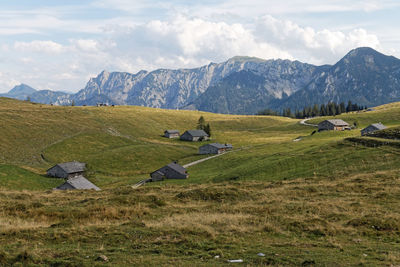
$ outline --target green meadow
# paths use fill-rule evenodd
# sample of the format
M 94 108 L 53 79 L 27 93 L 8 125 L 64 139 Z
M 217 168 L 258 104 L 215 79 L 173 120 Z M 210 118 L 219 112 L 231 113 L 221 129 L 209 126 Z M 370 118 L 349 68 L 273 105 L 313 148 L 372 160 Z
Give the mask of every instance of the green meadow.
M 197 111 L 165 110 L 132 106 L 98 107 L 83 107 L 51 106 L 0 98 L 0 265 L 33 266 L 95 266 L 112 265 L 161 266 L 165 265 L 186 266 L 211 266 L 230 265 L 228 259 L 243 259 L 245 266 L 395 266 L 400 260 L 400 186 L 400 147 L 396 138 L 400 124 L 400 102 L 376 107 L 374 111 L 343 114 L 335 117 L 344 120 L 357 127 L 350 131 L 313 133 L 316 128 L 299 124 L 300 120 L 271 116 L 248 116 L 215 114 Z M 185 180 L 171 180 L 147 184 L 135 190 L 130 186 L 149 177 L 149 173 L 173 161 L 184 164 L 206 157 L 197 154 L 198 147 L 207 142 L 194 143 L 161 137 L 165 129 L 178 129 L 182 133 L 188 129 L 194 129 L 201 115 L 211 126 L 212 142 L 231 143 L 235 147 L 233 151 L 188 168 L 189 178 Z M 74 160 L 87 162 L 87 178 L 100 187 L 103 191 L 52 191 L 64 181 L 46 177 L 46 170 L 56 164 Z M 386 133 L 372 137 L 360 137 L 360 129 L 377 121 L 389 127 Z M 317 123 L 330 117 L 311 119 L 309 123 Z M 100 254 L 106 256 L 106 261 L 99 259 Z M 260 252 L 265 253 L 264 258 L 256 255 Z

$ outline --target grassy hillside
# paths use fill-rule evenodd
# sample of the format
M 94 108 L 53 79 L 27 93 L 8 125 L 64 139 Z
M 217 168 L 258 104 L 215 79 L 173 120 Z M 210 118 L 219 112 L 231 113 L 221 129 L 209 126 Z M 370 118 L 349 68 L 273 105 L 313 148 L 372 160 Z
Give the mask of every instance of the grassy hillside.
M 116 183 L 129 183 L 148 176 L 150 172 L 174 160 L 179 160 L 180 163 L 187 163 L 202 157 L 197 155 L 198 147 L 205 143 L 193 143 L 167 139 L 161 136 L 165 129 L 178 129 L 182 132 L 187 129 L 195 128 L 199 117 L 203 115 L 211 125 L 213 134 L 211 142 L 218 141 L 231 143 L 237 148 L 250 146 L 270 142 L 278 143 L 292 139 L 300 132 L 310 131 L 296 124 L 292 120 L 278 117 L 230 116 L 200 112 L 168 110 L 163 110 L 140 107 L 60 107 L 28 103 L 2 98 L 0 102 L 0 115 L 4 120 L 4 127 L 0 127 L 0 133 L 4 141 L 0 143 L 0 164 L 9 164 L 26 167 L 38 174 L 44 174 L 46 169 L 59 162 L 75 160 L 87 162 L 89 170 L 88 176 L 104 187 Z
M 22 264 L 34 266 L 102 266 L 108 264 L 96 259 L 101 255 L 106 255 L 111 266 L 228 266 L 227 259 L 243 259 L 246 266 L 385 266 L 396 265 L 400 260 L 400 206 L 399 170 L 349 176 L 343 175 L 332 178 L 297 179 L 273 182 L 237 182 L 196 185 L 160 185 L 132 190 L 129 186 L 98 192 L 32 192 L 0 191 L 0 265 Z M 265 257 L 256 256 L 261 252 Z
M 400 102 L 379 107 L 375 111 L 346 114 L 335 116 L 358 126 L 356 130 L 341 132 L 322 132 L 311 135 L 315 128 L 298 124 L 299 120 L 268 116 L 243 116 L 215 114 L 193 111 L 162 110 L 140 107 L 56 107 L 0 98 L 0 138 L 0 265 L 85 266 L 108 264 L 96 259 L 101 255 L 106 255 L 111 265 L 154 265 L 205 266 L 228 265 L 227 259 L 243 259 L 246 265 L 316 266 L 359 265 L 396 265 L 400 260 L 399 190 L 400 166 L 400 148 L 395 145 L 368 146 L 358 141 L 361 129 L 371 123 L 380 122 L 394 129 L 400 126 Z M 181 131 L 195 127 L 198 119 L 202 114 L 211 125 L 214 141 L 233 143 L 234 151 L 189 168 L 190 177 L 186 180 L 173 180 L 148 184 L 138 189 L 132 189 L 130 185 L 141 179 L 148 177 L 148 173 L 173 160 L 186 163 L 205 157 L 197 155 L 197 148 L 203 144 L 166 139 L 161 136 L 165 129 L 177 129 Z M 62 182 L 45 176 L 45 170 L 57 162 L 76 160 L 88 162 L 88 178 L 101 187 L 102 191 L 57 192 L 50 190 Z M 318 118 L 311 121 L 315 123 L 328 118 Z M 256 256 L 261 251 L 266 257 Z
M 189 183 L 220 182 L 232 180 L 272 180 L 291 179 L 299 177 L 331 176 L 391 169 L 399 163 L 395 153 L 396 148 L 384 147 L 377 149 L 358 146 L 350 142 L 342 141 L 347 137 L 360 136 L 359 130 L 371 123 L 379 121 L 389 126 L 400 125 L 400 105 L 396 103 L 378 107 L 376 111 L 346 114 L 335 116 L 358 126 L 357 130 L 342 132 L 324 132 L 310 135 L 315 128 L 298 124 L 298 120 L 269 116 L 247 116 L 225 115 L 191 111 L 164 110 L 139 107 L 118 106 L 114 107 L 59 107 L 29 103 L 4 98 L 0 99 L 0 113 L 5 126 L 0 128 L 0 133 L 3 140 L 0 144 L 0 163 L 25 168 L 44 179 L 45 170 L 56 163 L 75 160 L 86 162 L 88 166 L 87 176 L 102 188 L 130 184 L 147 177 L 149 173 L 169 162 L 176 160 L 183 164 L 204 157 L 197 155 L 198 147 L 205 143 L 194 143 L 166 139 L 161 136 L 165 129 L 178 129 L 182 132 L 187 129 L 195 128 L 198 119 L 202 114 L 211 125 L 214 141 L 232 143 L 235 148 L 234 152 L 189 168 L 190 179 L 183 181 L 167 181 L 174 183 Z M 53 187 L 44 180 L 42 189 L 49 189 Z M 303 137 L 300 142 L 292 142 L 299 136 Z M 315 123 L 327 118 L 319 118 L 311 121 Z

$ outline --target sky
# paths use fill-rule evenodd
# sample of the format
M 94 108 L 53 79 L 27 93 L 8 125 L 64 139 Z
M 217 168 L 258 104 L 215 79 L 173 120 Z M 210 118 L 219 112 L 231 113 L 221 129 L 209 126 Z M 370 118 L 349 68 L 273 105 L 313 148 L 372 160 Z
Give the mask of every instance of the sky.
M 103 70 L 135 73 L 141 70 L 152 70 L 160 68 L 194 68 L 214 62 L 222 62 L 234 56 L 251 56 L 267 59 L 290 59 L 318 65 L 335 63 L 352 49 L 363 46 L 369 46 L 383 53 L 400 58 L 400 1 L 396 0 L 249 0 L 171 0 L 34 0 L 0 0 L 0 93 L 8 91 L 14 86 L 23 83 L 27 84 L 38 90 L 47 89 L 57 91 L 76 92 L 84 87 L 91 77 L 95 77 Z

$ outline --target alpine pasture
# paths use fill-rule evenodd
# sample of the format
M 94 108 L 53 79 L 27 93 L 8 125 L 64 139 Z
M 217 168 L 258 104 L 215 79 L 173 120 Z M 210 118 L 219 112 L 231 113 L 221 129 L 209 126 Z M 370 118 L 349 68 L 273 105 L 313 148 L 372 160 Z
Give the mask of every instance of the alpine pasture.
M 360 138 L 360 129 L 372 123 L 381 122 L 391 129 L 400 126 L 400 102 L 377 107 L 374 111 L 344 114 L 335 117 L 356 125 L 356 129 L 341 132 L 329 131 L 311 134 L 316 128 L 299 124 L 299 120 L 270 116 L 247 116 L 215 114 L 195 111 L 165 110 L 131 106 L 89 107 L 53 106 L 0 98 L 0 265 L 56 266 L 137 265 L 215 266 L 228 265 L 228 259 L 242 259 L 245 265 L 276 265 L 285 266 L 328 265 L 396 265 L 400 260 L 400 206 L 400 148 L 396 145 L 365 145 L 368 138 Z M 230 143 L 235 149 L 231 152 L 188 168 L 189 178 L 185 180 L 170 180 L 148 184 L 133 190 L 132 184 L 149 177 L 149 173 L 173 161 L 184 164 L 206 157 L 198 154 L 198 147 L 206 142 L 187 142 L 161 137 L 165 129 L 193 130 L 200 115 L 211 125 L 211 142 Z M 87 162 L 87 178 L 100 187 L 102 191 L 57 191 L 51 190 L 64 181 L 45 177 L 46 170 L 55 164 L 73 160 Z M 314 118 L 310 123 L 317 123 L 327 118 Z M 365 143 L 353 141 L 361 139 Z

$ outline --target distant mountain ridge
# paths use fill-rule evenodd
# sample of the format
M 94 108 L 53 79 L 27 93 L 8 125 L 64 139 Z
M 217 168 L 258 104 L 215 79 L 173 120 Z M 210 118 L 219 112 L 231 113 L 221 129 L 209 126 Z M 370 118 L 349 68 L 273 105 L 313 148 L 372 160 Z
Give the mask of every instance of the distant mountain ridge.
M 37 90 L 25 84 L 21 84 L 14 87 L 7 93 L 3 94 L 0 94 L 0 97 L 6 97 L 13 98 L 21 100 L 29 100 L 33 102 L 41 103 L 46 104 L 56 104 L 60 105 L 65 104 L 70 104 L 71 102 L 70 97 L 71 99 L 71 94 L 66 93 L 62 92 L 47 90 Z
M 29 95 L 32 101 L 44 103 L 52 103 L 60 105 L 69 105 L 73 102 L 77 105 L 94 105 L 98 103 L 105 103 L 121 105 L 136 105 L 172 109 L 195 109 L 212 112 L 238 114 L 253 114 L 262 109 L 269 108 L 276 110 L 281 110 L 285 108 L 298 109 L 314 104 L 326 103 L 330 101 L 339 102 L 346 102 L 350 100 L 360 105 L 373 106 L 395 101 L 400 101 L 400 60 L 394 57 L 384 55 L 370 48 L 362 47 L 351 51 L 334 65 L 317 66 L 297 61 L 283 60 L 267 60 L 251 57 L 234 57 L 222 63 L 212 63 L 198 68 L 173 70 L 167 69 L 160 69 L 149 72 L 141 71 L 135 74 L 123 72 L 101 72 L 96 78 L 91 78 L 85 87 L 75 94 L 69 94 L 45 90 L 39 91 L 32 91 L 25 87 L 13 90 L 3 96 L 25 99 Z
M 20 85 L 13 87 L 8 93 L 0 95 L 1 96 L 18 99 L 21 100 L 26 100 L 28 96 L 32 95 L 32 94 L 37 92 L 35 89 L 25 84 L 20 84 Z
M 371 106 L 375 106 L 400 100 L 400 60 L 392 56 L 386 56 L 370 48 L 357 48 L 349 52 L 345 57 L 325 71 L 311 79 L 307 86 L 292 95 L 285 100 L 274 103 L 270 108 L 277 109 L 288 108 L 295 109 L 299 109 L 305 106 L 317 103 L 326 103 L 330 101 L 339 102 L 350 100 L 361 105 Z

